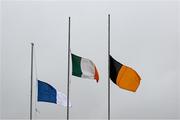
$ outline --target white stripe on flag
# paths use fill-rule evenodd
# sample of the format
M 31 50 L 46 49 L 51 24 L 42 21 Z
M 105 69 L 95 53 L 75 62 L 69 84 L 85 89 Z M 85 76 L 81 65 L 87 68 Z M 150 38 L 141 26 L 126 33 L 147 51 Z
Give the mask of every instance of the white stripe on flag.
M 63 106 L 67 107 L 67 97 L 64 93 L 57 91 L 57 96 L 56 100 L 57 104 L 61 104 Z M 69 107 L 72 107 L 70 100 L 69 102 Z
M 81 59 L 81 64 L 82 76 L 80 77 L 85 78 L 87 78 L 94 79 L 95 71 L 94 65 L 92 61 L 88 59 L 84 58 Z

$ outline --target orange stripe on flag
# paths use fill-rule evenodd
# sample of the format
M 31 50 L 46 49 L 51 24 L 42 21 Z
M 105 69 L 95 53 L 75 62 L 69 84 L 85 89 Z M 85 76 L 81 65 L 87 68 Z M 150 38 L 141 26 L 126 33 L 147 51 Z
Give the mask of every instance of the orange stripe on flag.
M 96 66 L 94 66 L 95 70 L 94 80 L 95 78 L 98 83 L 99 77 L 99 76 L 98 72 L 96 68 Z
M 137 89 L 140 83 L 141 78 L 140 77 L 137 73 L 136 71 L 131 68 L 127 66 L 123 65 L 120 70 L 117 77 L 116 82 L 117 85 L 121 88 L 134 92 L 136 92 Z

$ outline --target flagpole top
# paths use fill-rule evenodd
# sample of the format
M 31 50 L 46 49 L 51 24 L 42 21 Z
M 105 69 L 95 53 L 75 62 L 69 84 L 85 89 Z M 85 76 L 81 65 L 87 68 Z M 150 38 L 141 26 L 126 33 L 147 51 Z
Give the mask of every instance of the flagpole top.
M 31 45 L 34 46 L 34 44 L 35 43 L 31 42 Z

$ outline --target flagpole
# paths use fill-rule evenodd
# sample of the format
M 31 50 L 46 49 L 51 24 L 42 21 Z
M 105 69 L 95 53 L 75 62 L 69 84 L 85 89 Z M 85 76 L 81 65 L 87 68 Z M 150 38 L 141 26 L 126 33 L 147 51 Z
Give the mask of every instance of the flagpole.
M 108 120 L 110 120 L 110 58 L 109 60 L 110 52 L 110 14 L 108 14 Z
M 32 91 L 33 87 L 32 88 L 33 85 L 33 58 L 34 54 L 33 56 L 34 52 L 34 43 L 31 43 L 31 78 L 30 91 L 30 120 L 32 120 L 32 95 L 33 89 Z
M 67 120 L 69 120 L 69 90 L 70 76 L 70 26 L 71 18 L 69 17 L 68 31 L 68 69 L 67 82 Z

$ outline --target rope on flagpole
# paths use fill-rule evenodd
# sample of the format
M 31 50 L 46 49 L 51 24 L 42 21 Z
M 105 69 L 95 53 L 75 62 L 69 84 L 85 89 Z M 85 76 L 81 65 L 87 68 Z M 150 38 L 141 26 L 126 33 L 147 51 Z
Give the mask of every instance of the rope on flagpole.
M 34 60 L 35 70 L 36 80 L 38 80 L 38 69 L 36 68 L 38 68 L 37 64 L 37 60 L 36 49 L 38 48 L 34 47 Z
M 37 96 L 38 88 L 38 84 L 37 80 L 39 80 L 38 77 L 39 79 L 38 75 L 38 71 L 37 60 L 37 50 L 36 49 L 38 48 L 34 47 L 34 59 L 35 73 L 36 79 L 35 90 L 36 88 L 35 95 L 35 119 L 37 117 L 37 113 L 41 113 L 40 112 L 37 107 Z

